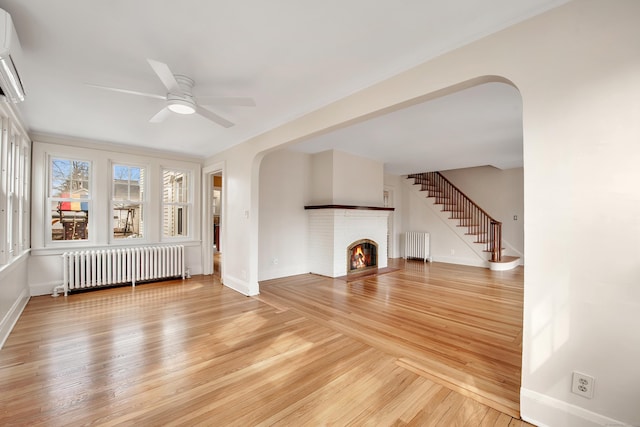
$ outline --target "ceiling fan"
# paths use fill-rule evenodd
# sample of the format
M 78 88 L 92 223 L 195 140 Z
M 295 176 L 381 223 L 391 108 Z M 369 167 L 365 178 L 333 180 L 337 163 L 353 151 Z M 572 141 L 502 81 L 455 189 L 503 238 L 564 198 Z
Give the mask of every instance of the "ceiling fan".
M 155 94 L 91 84 L 86 85 L 101 89 L 163 100 L 166 102 L 166 106 L 148 120 L 153 123 L 159 123 L 166 119 L 170 114 L 175 113 L 186 115 L 195 113 L 226 128 L 232 127 L 234 123 L 211 111 L 202 107 L 201 105 L 253 106 L 257 105 L 252 98 L 238 97 L 193 97 L 192 90 L 195 84 L 194 80 L 184 75 L 174 74 L 166 64 L 152 59 L 147 60 L 167 90 L 166 96 Z

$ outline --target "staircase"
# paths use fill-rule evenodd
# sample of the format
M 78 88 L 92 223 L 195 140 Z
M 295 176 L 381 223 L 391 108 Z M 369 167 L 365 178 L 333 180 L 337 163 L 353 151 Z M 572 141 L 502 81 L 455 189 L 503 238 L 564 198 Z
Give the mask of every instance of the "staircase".
M 488 254 L 490 270 L 508 270 L 518 265 L 520 258 L 503 255 L 502 238 L 502 223 L 494 219 L 441 174 L 437 172 L 409 174 L 406 178 L 414 180 L 414 185 L 421 185 L 421 191 L 427 192 L 427 198 L 435 198 L 434 204 L 442 206 L 442 212 L 449 212 L 449 219 L 457 222 L 456 226 L 466 228 L 464 235 L 474 236 L 474 243 L 483 246 L 483 251 Z

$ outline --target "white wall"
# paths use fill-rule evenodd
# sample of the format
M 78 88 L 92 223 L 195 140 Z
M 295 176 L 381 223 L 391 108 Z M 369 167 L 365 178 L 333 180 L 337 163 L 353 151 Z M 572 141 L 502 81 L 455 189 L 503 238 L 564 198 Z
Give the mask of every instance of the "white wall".
M 524 101 L 525 243 L 526 256 L 522 396 L 522 414 L 548 425 L 580 424 L 566 412 L 575 411 L 581 417 L 595 420 L 600 424 L 612 424 L 618 421 L 640 425 L 640 384 L 638 370 L 640 355 L 640 293 L 637 288 L 640 269 L 640 226 L 640 192 L 637 184 L 640 180 L 640 128 L 638 118 L 640 114 L 640 28 L 637 24 L 640 1 L 578 1 L 561 8 L 549 17 L 541 17 L 523 25 L 522 36 L 538 34 L 533 56 L 513 58 L 527 63 L 532 68 L 526 83 L 519 84 Z M 595 397 L 590 400 L 570 393 L 571 373 L 574 369 L 596 377 Z M 566 417 L 557 417 L 549 408 L 558 402 Z
M 149 152 L 142 154 L 134 150 L 112 145 L 94 142 L 67 140 L 56 138 L 39 137 L 33 144 L 32 205 L 32 247 L 28 277 L 31 295 L 51 294 L 53 288 L 62 283 L 62 269 L 61 254 L 67 250 L 146 245 L 162 243 L 179 243 L 185 245 L 185 264 L 192 274 L 202 274 L 200 198 L 201 165 L 196 161 L 177 158 L 170 155 Z M 47 241 L 47 221 L 50 221 L 50 208 L 46 203 L 48 180 L 47 173 L 50 156 L 91 161 L 93 171 L 93 179 L 91 191 L 94 196 L 90 214 L 89 228 L 89 241 Z M 145 193 L 147 197 L 144 238 L 112 240 L 111 199 L 111 162 L 141 165 L 147 168 Z M 189 236 L 185 238 L 164 238 L 161 231 L 162 211 L 161 207 L 162 187 L 161 171 L 163 167 L 175 168 L 191 172 L 194 202 L 189 220 Z
M 505 254 L 524 257 L 524 174 L 523 168 L 499 169 L 489 166 L 441 171 L 444 176 L 495 219 L 502 222 L 503 244 L 505 248 Z M 513 220 L 515 215 L 518 220 Z
M 28 252 L 8 265 L 0 268 L 0 349 L 4 343 L 27 303 L 29 299 L 29 289 L 27 285 L 27 278 Z
M 308 216 L 303 207 L 309 203 L 312 155 L 286 150 L 280 150 L 267 155 L 263 160 L 260 171 L 259 264 L 259 281 L 299 274 L 308 273 L 307 256 L 309 243 L 308 230 Z
M 382 206 L 383 198 L 384 166 L 382 162 L 377 161 L 334 150 L 333 163 L 333 204 L 353 205 L 362 206 Z
M 260 165 L 259 226 L 259 268 L 258 277 L 259 281 L 311 272 L 311 266 L 307 263 L 310 244 L 317 249 L 318 245 L 311 241 L 309 235 L 309 222 L 310 212 L 304 210 L 304 205 L 319 204 L 340 204 L 370 206 L 381 206 L 383 187 L 383 163 L 332 150 L 310 155 L 284 149 L 266 154 Z M 323 270 L 324 274 L 334 277 L 345 275 L 345 270 L 338 273 Z M 375 240 L 381 245 L 386 245 L 386 240 L 377 235 Z M 386 266 L 386 259 L 380 261 Z
M 401 188 L 402 200 L 401 205 L 397 210 L 402 217 L 403 228 L 399 230 L 398 239 L 404 244 L 403 233 L 409 231 L 430 232 L 430 243 L 431 257 L 433 261 L 474 266 L 485 266 L 486 257 L 482 258 L 478 256 L 471 247 L 470 239 L 465 240 L 452 229 L 456 224 L 447 219 L 448 213 L 441 213 L 439 204 L 431 208 L 434 199 L 427 199 L 424 192 L 419 192 L 417 187 L 411 186 L 413 180 L 407 180 Z M 404 257 L 404 246 L 399 253 Z
M 318 205 L 333 204 L 367 206 L 382 206 L 384 174 L 384 163 L 336 150 L 328 150 L 312 155 L 312 165 L 311 204 Z
M 426 192 L 419 192 L 417 187 L 412 186 L 413 180 L 386 175 L 385 182 L 393 182 L 400 191 L 400 201 L 395 214 L 401 218 L 401 226 L 397 227 L 395 236 L 400 244 L 399 256 L 404 256 L 403 233 L 407 231 L 422 231 L 430 233 L 431 253 L 433 261 L 475 266 L 487 266 L 488 255 L 481 252 L 483 248 L 479 245 L 472 243 L 473 237 L 464 236 L 465 229 L 457 227 L 455 221 L 448 220 L 448 213 L 441 213 L 441 205 L 433 205 L 434 199 L 426 197 Z M 503 221 L 503 232 L 506 245 L 505 254 L 522 257 L 524 249 L 523 228 L 523 168 L 502 170 L 487 166 L 480 167 L 443 171 L 443 175 L 496 219 Z M 513 222 L 513 215 L 518 215 L 518 220 Z
M 311 196 L 310 204 L 319 205 L 325 205 L 334 203 L 334 152 L 329 150 L 311 155 Z
M 29 187 L 31 160 L 31 143 L 14 105 L 10 103 L 0 102 L 0 121 L 2 128 L 0 146 L 0 349 L 3 346 L 29 299 L 29 289 L 27 283 L 28 260 L 30 248 L 29 236 L 31 191 Z M 11 143 L 15 144 L 13 151 L 15 157 L 12 158 Z M 15 168 L 10 166 L 19 162 L 23 164 Z
M 237 247 L 227 244 L 228 272 L 236 277 L 249 270 L 239 285 L 257 293 L 258 254 L 246 258 L 246 246 L 258 247 L 259 163 L 264 152 L 337 126 L 397 108 L 421 102 L 473 84 L 507 78 L 521 90 L 523 102 L 525 254 L 526 252 L 521 416 L 542 425 L 581 426 L 594 419 L 602 426 L 610 420 L 640 425 L 640 381 L 634 381 L 640 358 L 640 329 L 638 281 L 640 226 L 639 168 L 640 154 L 640 49 L 639 2 L 635 0 L 576 0 L 525 22 L 438 57 L 306 115 L 207 160 L 208 164 L 226 160 L 228 180 L 235 182 L 226 233 L 238 238 Z M 571 374 L 575 369 L 596 377 L 596 394 L 591 400 L 570 393 Z
M 388 249 L 388 258 L 398 258 L 402 257 L 404 248 L 401 251 L 401 245 L 403 243 L 400 237 L 402 232 L 404 231 L 402 211 L 402 204 L 403 196 L 402 183 L 405 179 L 397 175 L 384 174 L 384 189 L 390 192 L 390 199 L 388 202 L 389 207 L 396 209 L 389 213 L 389 221 L 390 245 Z

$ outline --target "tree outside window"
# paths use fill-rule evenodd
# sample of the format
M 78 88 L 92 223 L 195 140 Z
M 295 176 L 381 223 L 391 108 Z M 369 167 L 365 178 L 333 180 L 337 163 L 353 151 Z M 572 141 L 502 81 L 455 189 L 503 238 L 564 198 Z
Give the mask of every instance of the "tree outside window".
M 51 220 L 51 240 L 88 240 L 88 225 L 91 201 L 90 184 L 91 165 L 88 161 L 52 158 L 50 164 L 50 178 L 49 201 Z
M 114 239 L 121 239 L 125 238 L 129 239 L 142 238 L 144 235 L 144 212 L 143 208 L 145 200 L 145 169 L 141 167 L 116 164 L 113 167 L 112 198 L 113 236 Z

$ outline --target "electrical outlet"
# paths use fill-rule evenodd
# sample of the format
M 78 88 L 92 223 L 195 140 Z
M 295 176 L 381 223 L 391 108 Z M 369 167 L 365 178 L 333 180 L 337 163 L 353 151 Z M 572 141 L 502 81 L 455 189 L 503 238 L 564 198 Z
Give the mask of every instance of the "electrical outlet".
M 594 389 L 595 379 L 588 375 L 573 371 L 572 392 L 579 395 L 590 399 L 593 398 L 594 393 Z

